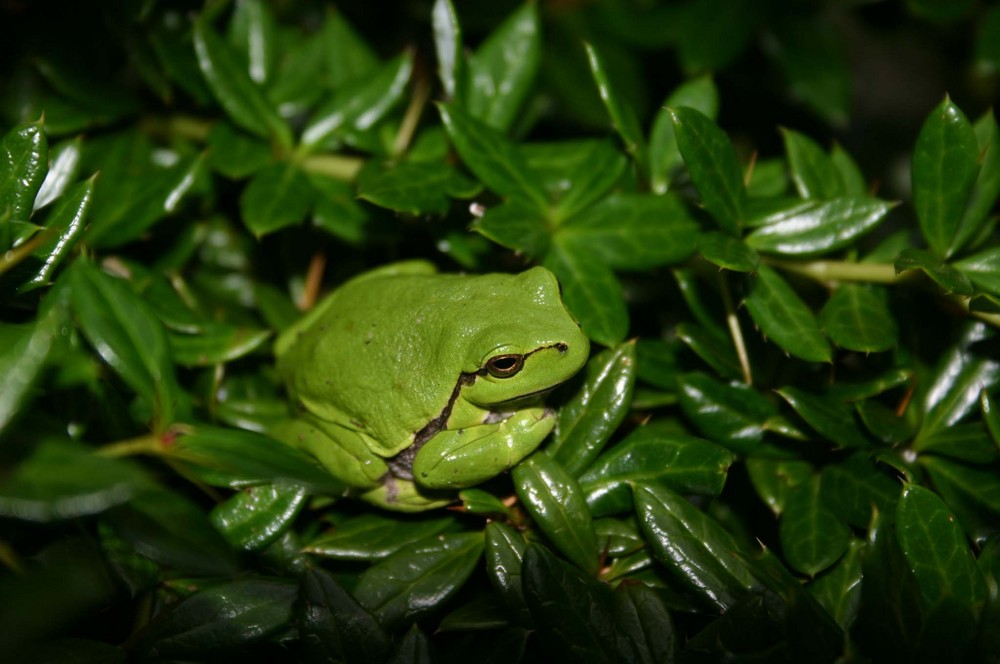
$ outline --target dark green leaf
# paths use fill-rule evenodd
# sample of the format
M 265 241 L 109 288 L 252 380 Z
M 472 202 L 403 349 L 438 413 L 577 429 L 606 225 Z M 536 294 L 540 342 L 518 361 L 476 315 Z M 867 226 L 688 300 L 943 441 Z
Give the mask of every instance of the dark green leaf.
M 713 120 L 717 117 L 719 104 L 718 91 L 710 75 L 704 75 L 684 82 L 671 93 L 656 116 L 650 136 L 649 151 L 651 187 L 654 193 L 663 194 L 668 190 L 671 172 L 684 162 L 678 147 L 672 119 L 668 109 L 684 107 L 694 108 Z
M 502 246 L 522 252 L 531 257 L 539 257 L 544 255 L 548 249 L 551 239 L 551 232 L 541 212 L 533 206 L 515 198 L 494 207 L 489 208 L 482 217 L 473 222 L 472 229 Z
M 746 192 L 739 163 L 729 139 L 715 123 L 699 111 L 688 107 L 682 107 L 670 110 L 678 146 L 691 177 L 701 197 L 701 203 L 723 230 L 735 235 L 739 232 L 745 218 Z
M 994 294 L 1000 295 L 1000 247 L 992 247 L 954 263 L 954 267 L 962 273 L 965 277 L 979 288 Z
M 130 387 L 154 405 L 157 428 L 161 431 L 173 422 L 175 405 L 179 398 L 165 332 L 162 326 L 145 303 L 121 280 L 109 276 L 86 261 L 77 260 L 69 272 L 72 306 L 83 332 L 97 352 L 122 378 Z
M 774 459 L 763 457 L 751 457 L 746 460 L 746 467 L 755 491 L 776 516 L 780 516 L 786 508 L 791 495 L 798 486 L 810 480 L 814 473 L 814 469 L 808 461 L 792 459 L 788 460 Z
M 197 334 L 171 334 L 169 338 L 172 354 L 178 364 L 186 366 L 208 366 L 232 361 L 249 354 L 262 347 L 272 334 L 271 330 L 236 328 L 226 324 L 205 325 Z
M 448 100 L 463 103 L 466 94 L 467 76 L 467 65 L 463 51 L 462 31 L 455 8 L 451 0 L 435 0 L 432 11 L 432 23 L 438 67 L 438 76 Z
M 704 0 L 695 3 L 684 5 L 682 13 L 673 20 L 681 22 L 677 30 L 680 65 L 687 74 L 722 70 L 740 54 L 752 38 L 757 25 L 757 14 L 759 5 L 751 0 Z
M 379 513 L 372 513 L 358 516 L 337 524 L 335 528 L 310 541 L 304 550 L 326 557 L 343 560 L 373 561 L 387 557 L 401 548 L 436 535 L 447 530 L 451 520 L 440 518 L 398 518 Z
M 450 138 L 466 165 L 486 186 L 502 196 L 519 198 L 539 211 L 545 211 L 548 206 L 547 198 L 538 181 L 513 143 L 497 130 L 473 118 L 454 104 L 440 104 L 439 111 Z
M 942 261 L 929 251 L 914 249 L 905 249 L 893 263 L 897 274 L 913 269 L 920 269 L 947 292 L 962 295 L 972 295 L 974 291 L 971 281 L 965 274 L 949 264 Z
M 128 503 L 112 509 L 106 517 L 118 536 L 131 543 L 140 554 L 172 568 L 177 572 L 210 575 L 232 575 L 237 568 L 237 560 L 233 550 L 197 505 L 177 493 L 161 490 L 149 490 L 136 495 Z
M 558 220 L 573 220 L 574 216 L 581 212 L 585 212 L 591 205 L 602 198 L 619 182 L 626 167 L 626 159 L 617 148 L 607 141 L 598 141 L 586 144 L 589 148 L 571 168 L 559 168 L 558 176 L 561 186 L 568 186 L 568 190 L 559 197 L 554 213 Z
M 305 503 L 306 495 L 304 488 L 287 485 L 270 484 L 246 488 L 215 507 L 210 514 L 212 523 L 233 547 L 249 551 L 259 551 L 273 543 L 291 524 Z
M 821 254 L 844 248 L 876 227 L 893 207 L 892 203 L 869 197 L 854 198 L 837 198 L 821 202 L 795 203 L 784 209 L 774 211 L 766 217 L 766 223 L 753 231 L 747 238 L 747 243 L 757 250 L 779 254 L 808 256 Z
M 841 284 L 821 310 L 820 321 L 826 334 L 834 343 L 843 348 L 868 353 L 888 350 L 897 344 L 899 333 L 898 326 L 887 305 L 886 291 L 873 287 L 869 288 L 858 284 Z
M 470 115 L 495 128 L 505 131 L 512 125 L 534 81 L 541 55 L 540 21 L 536 4 L 528 2 L 522 5 L 492 32 L 468 61 L 468 74 L 469 78 L 467 108 Z
M 918 15 L 932 20 L 947 21 L 958 19 L 967 13 L 976 4 L 971 0 L 906 0 L 906 5 L 909 10 Z
M 31 395 L 32 388 L 37 383 L 61 324 L 64 313 L 59 307 L 53 307 L 48 314 L 30 324 L 18 325 L 0 322 L 0 376 L 4 377 L 0 384 L 0 433 L 15 419 Z
M 588 254 L 575 251 L 576 247 L 554 244 L 547 254 L 543 262 L 557 277 L 562 287 L 562 294 L 564 301 L 589 337 L 596 342 L 609 346 L 617 345 L 624 339 L 628 331 L 629 320 L 620 284 L 610 269 L 601 263 L 590 259 Z
M 283 162 L 269 165 L 257 171 L 240 197 L 240 209 L 243 220 L 249 230 L 259 237 L 304 220 L 312 204 L 315 193 L 303 171 L 291 163 Z
M 986 585 L 962 531 L 941 499 L 928 489 L 910 484 L 904 490 L 896 509 L 897 530 L 902 551 L 915 575 L 922 596 L 927 606 L 933 608 L 948 600 L 975 611 L 986 597 Z
M 516 466 L 511 473 L 518 496 L 540 529 L 566 557 L 587 573 L 592 574 L 597 571 L 597 544 L 591 517 L 584 495 L 576 481 L 561 465 L 543 452 L 537 452 Z
M 755 250 L 740 240 L 724 233 L 714 231 L 700 235 L 698 242 L 697 252 L 705 259 L 721 268 L 742 272 L 752 272 L 756 270 L 761 258 Z
M 980 403 L 983 420 L 995 445 L 1000 449 L 1000 405 L 996 397 L 992 397 L 986 390 L 982 390 L 980 398 Z
M 823 606 L 842 628 L 847 628 L 855 619 L 862 585 L 861 570 L 861 552 L 864 546 L 862 540 L 852 539 L 846 551 L 838 563 L 814 580 L 808 587 L 810 594 Z
M 775 199 L 780 200 L 787 192 L 789 182 L 786 161 L 782 158 L 776 157 L 768 159 L 760 159 L 755 162 L 749 174 L 749 179 L 746 183 L 749 207 L 756 203 L 755 199 Z M 753 220 L 748 218 L 748 222 Z
M 269 4 L 263 0 L 241 0 L 236 6 L 229 24 L 229 40 L 246 64 L 249 77 L 257 84 L 264 84 L 272 76 L 276 57 L 276 35 L 277 25 Z
M 839 27 L 818 13 L 794 15 L 788 20 L 778 22 L 766 43 L 766 50 L 777 62 L 786 79 L 790 94 L 832 125 L 842 127 L 848 122 L 852 99 L 853 63 Z
M 649 170 L 646 161 L 646 144 L 634 109 L 625 102 L 615 85 L 602 55 L 591 43 L 586 43 L 585 47 L 591 72 L 597 85 L 598 91 L 611 119 L 612 123 L 623 142 L 626 150 L 633 158 L 641 170 Z
M 734 380 L 741 377 L 742 372 L 738 358 L 731 338 L 711 328 L 707 329 L 694 324 L 682 323 L 677 325 L 676 332 L 677 338 L 684 342 L 693 352 L 713 369 L 720 377 Z
M 399 642 L 391 658 L 386 660 L 387 664 L 434 664 L 430 640 L 418 626 L 414 623 Z
M 362 664 L 380 664 L 384 662 L 390 646 L 390 640 L 372 616 L 359 605 L 335 580 L 330 574 L 321 568 L 312 567 L 303 575 L 300 593 L 301 603 L 299 608 L 301 637 L 300 642 L 309 661 L 338 661 Z
M 571 475 L 578 476 L 600 453 L 604 446 L 625 417 L 633 394 L 635 378 L 635 342 L 627 342 L 616 347 L 607 349 L 594 357 L 587 364 L 583 384 L 560 410 L 557 420 L 554 438 L 548 449 L 549 454 Z
M 847 548 L 850 540 L 850 530 L 821 500 L 820 478 L 817 474 L 792 491 L 779 523 L 779 535 L 785 557 L 793 568 L 812 577 L 829 567 L 838 560 Z
M 971 422 L 954 425 L 941 429 L 930 435 L 920 439 L 919 444 L 914 446 L 921 452 L 944 456 L 971 463 L 987 465 L 1000 461 L 1000 452 L 981 422 Z
M 961 223 L 958 228 L 953 244 L 954 251 L 958 251 L 979 231 L 987 220 L 1000 192 L 1000 130 L 994 117 L 992 108 L 973 124 L 980 156 L 980 167 L 977 179 L 970 195 Z
M 431 611 L 438 610 L 459 590 L 476 567 L 483 549 L 483 535 L 479 532 L 438 535 L 407 545 L 371 567 L 360 576 L 353 594 L 361 605 L 375 614 L 383 625 L 395 627 L 417 619 Z
M 698 228 L 679 199 L 669 194 L 658 196 L 643 194 L 612 194 L 587 210 L 565 222 L 557 231 L 557 241 L 564 245 L 571 243 L 575 253 L 594 256 L 613 268 L 639 270 L 682 261 L 694 252 Z
M 664 488 L 642 486 L 635 489 L 636 511 L 646 537 L 655 555 L 670 575 L 700 597 L 708 605 L 723 612 L 735 605 L 755 584 L 749 568 L 739 555 L 741 548 L 733 537 L 717 523 L 680 496 Z
M 486 542 L 485 549 L 486 571 L 494 588 L 509 611 L 519 624 L 531 624 L 524 593 L 524 585 L 522 581 L 522 562 L 528 545 L 523 535 L 504 523 L 493 522 L 487 525 L 485 532 Z
M 731 451 L 701 439 L 676 433 L 671 427 L 653 423 L 637 429 L 597 459 L 579 479 L 581 488 L 585 493 L 592 513 L 596 516 L 632 511 L 631 486 L 638 485 L 665 486 L 683 494 L 717 495 L 721 492 L 734 457 Z
M 354 188 L 345 182 L 320 175 L 313 175 L 309 179 L 314 190 L 316 199 L 313 211 L 312 223 L 319 228 L 351 244 L 356 244 L 364 240 L 369 214 L 368 210 L 362 207 L 356 199 Z
M 987 8 L 981 16 L 979 21 L 979 31 L 976 37 L 975 42 L 976 68 L 983 72 L 992 73 L 1000 70 L 1000 8 L 992 6 Z
M 783 127 L 782 134 L 793 181 L 800 196 L 805 199 L 831 199 L 845 195 L 844 187 L 836 167 L 831 159 L 820 146 L 803 134 Z
M 830 152 L 830 158 L 839 175 L 844 187 L 844 192 L 847 197 L 859 198 L 864 196 L 869 192 L 864 176 L 851 155 L 836 142 Z
M 290 128 L 270 104 L 263 91 L 251 78 L 246 69 L 239 64 L 238 58 L 229 45 L 225 43 L 203 17 L 194 24 L 194 43 L 200 69 L 213 94 L 234 123 L 263 138 L 273 138 L 281 147 L 288 148 L 293 144 Z
M 206 160 L 209 167 L 232 179 L 243 179 L 263 168 L 271 162 L 272 154 L 268 144 L 239 132 L 228 123 L 221 120 L 215 124 L 207 137 L 208 152 Z
M 154 484 L 138 467 L 126 461 L 101 457 L 82 444 L 53 440 L 42 441 L 0 484 L 0 512 L 4 517 L 39 522 L 46 522 L 93 515 L 126 502 L 141 491 L 151 488 Z
M 48 145 L 42 121 L 15 126 L 0 139 L 0 249 L 9 249 L 11 238 L 3 233 L 7 227 L 6 220 L 26 221 L 30 218 L 36 198 L 48 171 Z
M 938 257 L 946 258 L 956 249 L 955 242 L 969 196 L 979 171 L 979 149 L 973 128 L 959 108 L 946 97 L 931 113 L 923 125 L 914 148 L 912 171 L 912 183 L 914 202 L 921 230 L 927 243 Z
M 345 19 L 339 9 L 329 6 L 322 30 L 323 42 L 326 46 L 327 74 L 332 88 L 336 90 L 350 82 L 371 74 L 378 66 L 378 58 L 370 46 L 359 36 L 355 30 Z
M 828 342 L 821 332 L 818 322 L 812 312 L 780 275 L 769 267 L 762 264 L 745 300 L 745 304 L 751 315 L 763 333 L 789 354 L 804 360 L 816 362 L 830 362 L 831 350 Z
M 477 193 L 479 187 L 446 164 L 401 162 L 384 171 L 360 177 L 357 196 L 377 205 L 397 211 L 415 215 L 424 214 L 443 215 L 448 211 L 452 197 L 463 197 Z
M 853 418 L 853 410 L 848 404 L 813 394 L 792 386 L 776 390 L 814 430 L 839 446 L 851 448 L 866 448 L 871 445 Z
M 679 388 L 680 404 L 686 416 L 692 420 L 696 428 L 712 441 L 739 453 L 748 453 L 760 444 L 768 420 L 778 413 L 773 403 L 747 385 L 722 383 L 703 373 L 689 373 L 681 377 Z
M 625 635 L 639 653 L 639 658 L 634 661 L 654 663 L 673 662 L 679 647 L 680 633 L 676 631 L 669 612 L 663 601 L 654 589 L 642 583 L 626 583 L 618 586 L 615 595 L 615 618 L 621 632 Z
M 920 463 L 928 472 L 937 490 L 945 500 L 968 535 L 978 541 L 982 541 L 991 536 L 995 536 L 998 530 L 997 524 L 1000 517 L 1000 481 L 994 468 L 972 466 L 947 459 L 926 455 L 920 457 Z
M 34 200 L 34 209 L 38 210 L 51 203 L 62 195 L 77 178 L 81 156 L 81 147 L 82 141 L 80 137 L 59 144 L 49 151 L 49 163 L 48 172 Z
M 289 625 L 293 616 L 292 607 L 296 594 L 296 584 L 286 580 L 257 578 L 244 578 L 209 587 L 186 598 L 158 616 L 138 637 L 136 650 L 149 658 L 187 659 L 204 657 L 214 652 L 223 657 L 238 648 L 256 644 Z
M 830 464 L 823 468 L 821 475 L 821 492 L 824 503 L 838 516 L 852 526 L 859 528 L 866 528 L 872 523 L 874 509 L 882 513 L 892 513 L 901 490 L 901 486 L 897 478 L 890 473 L 884 472 L 866 452 L 858 452 L 835 464 Z
M 32 255 L 40 264 L 31 268 L 31 276 L 24 280 L 18 288 L 21 292 L 48 285 L 63 259 L 74 247 L 84 229 L 84 223 L 90 203 L 93 190 L 93 178 L 76 185 L 59 198 L 44 221 L 43 240 Z

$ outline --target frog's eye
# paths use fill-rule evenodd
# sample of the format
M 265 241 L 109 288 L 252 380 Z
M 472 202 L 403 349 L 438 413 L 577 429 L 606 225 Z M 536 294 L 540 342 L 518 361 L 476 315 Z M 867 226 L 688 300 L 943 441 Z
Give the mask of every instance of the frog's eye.
M 492 376 L 498 378 L 505 378 L 510 377 L 518 373 L 522 368 L 524 363 L 524 359 L 523 355 L 511 354 L 506 355 L 499 355 L 489 359 L 486 364 L 486 370 Z

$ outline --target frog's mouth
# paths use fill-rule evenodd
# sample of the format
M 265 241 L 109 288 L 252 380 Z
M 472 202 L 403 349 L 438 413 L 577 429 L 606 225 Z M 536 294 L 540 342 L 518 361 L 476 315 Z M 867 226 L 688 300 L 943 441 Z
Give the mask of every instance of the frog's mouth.
M 495 424 L 505 421 L 516 414 L 517 409 L 513 410 L 503 411 L 490 411 L 484 419 L 482 424 Z M 557 412 L 553 409 L 545 406 L 543 413 L 543 419 L 555 416 Z

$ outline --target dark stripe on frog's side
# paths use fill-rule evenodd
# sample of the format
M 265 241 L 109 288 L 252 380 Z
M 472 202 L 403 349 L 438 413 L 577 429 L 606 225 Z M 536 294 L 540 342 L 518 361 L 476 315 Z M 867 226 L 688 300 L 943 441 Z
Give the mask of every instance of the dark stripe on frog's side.
M 447 403 L 439 415 L 417 432 L 411 445 L 386 461 L 392 475 L 399 478 L 409 480 L 413 479 L 412 467 L 416 455 L 423 446 L 435 435 L 445 428 L 455 403 L 463 387 L 474 383 L 477 377 L 487 375 L 487 369 L 483 367 L 474 372 L 461 374 Z M 558 348 L 565 345 L 558 343 L 531 351 L 523 356 L 524 359 L 537 352 L 551 348 Z M 526 395 L 520 398 L 532 396 Z

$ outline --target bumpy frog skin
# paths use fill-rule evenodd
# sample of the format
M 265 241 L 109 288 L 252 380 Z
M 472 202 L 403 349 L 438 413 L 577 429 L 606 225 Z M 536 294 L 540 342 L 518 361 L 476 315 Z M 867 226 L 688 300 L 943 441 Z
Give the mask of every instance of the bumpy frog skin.
M 432 264 L 418 261 L 387 266 L 358 276 L 336 290 L 276 341 L 278 367 L 300 414 L 274 432 L 278 437 L 309 452 L 364 500 L 393 510 L 418 511 L 448 504 L 455 489 L 476 485 L 506 470 L 536 449 L 554 426 L 554 412 L 540 404 L 542 394 L 573 376 L 586 363 L 590 344 L 561 301 L 556 277 L 540 266 L 517 275 L 497 274 L 474 276 L 437 274 Z

